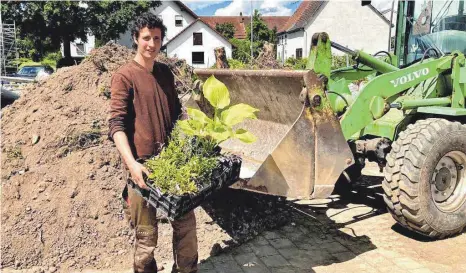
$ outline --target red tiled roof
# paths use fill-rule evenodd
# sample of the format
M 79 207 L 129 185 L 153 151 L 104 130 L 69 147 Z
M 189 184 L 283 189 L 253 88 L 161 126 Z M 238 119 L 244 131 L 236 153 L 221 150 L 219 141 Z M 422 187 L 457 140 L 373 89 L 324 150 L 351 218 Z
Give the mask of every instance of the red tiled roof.
M 216 24 L 228 23 L 232 23 L 235 27 L 235 31 L 234 38 L 241 39 L 245 39 L 247 35 L 246 34 L 246 28 L 250 23 L 250 16 L 201 16 L 199 18 L 210 26 L 215 29 Z M 276 27 L 278 31 L 288 20 L 291 16 L 260 16 L 264 21 L 270 30 Z
M 282 28 L 279 28 L 279 32 L 291 31 L 302 28 L 315 17 L 318 13 L 321 7 L 326 1 L 302 1 L 300 5 Z
M 277 29 L 277 31 L 281 29 L 285 23 L 292 17 L 290 16 L 261 16 L 261 19 L 264 20 L 265 24 L 269 27 L 268 28 L 272 30 L 275 26 Z M 247 24 L 250 24 L 250 17 L 248 17 L 244 19 Z
M 207 24 L 212 28 L 214 29 L 216 28 L 216 24 L 231 23 L 235 26 L 235 31 L 234 38 L 241 39 L 245 39 L 246 37 L 245 25 L 240 16 L 200 16 L 199 18 Z

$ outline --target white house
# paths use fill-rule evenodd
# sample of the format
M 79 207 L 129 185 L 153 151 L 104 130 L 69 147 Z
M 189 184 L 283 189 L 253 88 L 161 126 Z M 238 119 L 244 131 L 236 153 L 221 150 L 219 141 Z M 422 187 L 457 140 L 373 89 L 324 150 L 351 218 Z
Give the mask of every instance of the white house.
M 188 64 L 198 68 L 208 68 L 215 64 L 214 47 L 224 47 L 226 52 L 227 58 L 231 58 L 232 52 L 232 47 L 231 43 L 213 28 L 204 22 L 192 11 L 180 1 L 162 1 L 162 5 L 151 11 L 160 17 L 167 28 L 166 36 L 162 48 L 170 58 L 174 56 L 181 59 L 185 59 Z M 116 41 L 117 43 L 131 48 L 133 42 L 129 29 Z
M 72 42 L 70 42 L 70 51 L 71 57 L 76 58 L 82 58 L 86 56 L 94 49 L 95 45 L 95 36 L 91 35 L 87 35 L 87 42 L 83 42 L 81 39 L 77 39 Z M 61 44 L 61 51 L 63 57 L 64 53 L 63 44 Z
M 178 58 L 185 59 L 187 63 L 197 68 L 208 68 L 215 64 L 216 62 L 214 51 L 215 47 L 224 47 L 227 58 L 231 58 L 232 52 L 232 46 L 230 42 L 207 24 L 200 19 L 197 19 L 165 44 L 166 51 L 168 56 L 177 56 Z
M 303 1 L 278 34 L 277 59 L 284 60 L 290 57 L 300 58 L 304 58 L 308 56 L 313 34 L 317 32 L 325 32 L 329 34 L 330 40 L 352 49 L 356 49 L 363 50 L 372 54 L 382 50 L 388 51 L 388 39 L 390 27 L 390 22 L 377 9 L 370 5 L 362 6 L 360 1 L 345 1 L 332 0 L 328 1 Z M 339 55 L 345 54 L 333 48 L 332 53 Z M 391 35 L 395 35 L 394 30 Z

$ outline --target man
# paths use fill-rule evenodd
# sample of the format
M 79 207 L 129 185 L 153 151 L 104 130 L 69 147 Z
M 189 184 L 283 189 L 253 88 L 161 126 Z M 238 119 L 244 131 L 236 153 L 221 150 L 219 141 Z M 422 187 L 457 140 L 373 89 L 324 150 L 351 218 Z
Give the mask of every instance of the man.
M 109 136 L 114 142 L 123 160 L 126 178 L 130 178 L 142 188 L 147 188 L 143 178 L 143 173 L 148 174 L 147 170 L 140 162 L 149 157 L 157 154 L 166 141 L 176 121 L 181 113 L 181 106 L 174 85 L 174 77 L 167 65 L 155 62 L 156 57 L 160 50 L 166 29 L 161 20 L 151 13 L 145 13 L 137 19 L 131 31 L 134 42 L 133 47 L 138 50 L 133 60 L 122 66 L 112 77 L 109 128 Z M 135 237 L 134 272 L 146 273 L 157 272 L 157 266 L 153 253 L 157 243 L 157 224 L 156 209 L 146 204 L 144 200 L 131 189 L 125 188 L 129 210 L 129 223 L 135 230 Z M 173 251 L 174 263 L 172 272 L 197 272 L 198 254 L 197 249 L 196 221 L 193 210 L 179 220 L 171 223 L 173 228 Z

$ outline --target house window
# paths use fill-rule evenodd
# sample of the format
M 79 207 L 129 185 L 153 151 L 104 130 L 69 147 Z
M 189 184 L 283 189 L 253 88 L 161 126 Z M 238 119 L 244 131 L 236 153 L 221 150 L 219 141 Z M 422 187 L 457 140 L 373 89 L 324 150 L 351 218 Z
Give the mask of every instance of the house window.
M 192 52 L 192 63 L 195 64 L 204 64 L 204 52 Z
M 296 51 L 296 58 L 298 59 L 302 59 L 302 48 L 297 48 Z
M 175 26 L 180 27 L 184 26 L 183 25 L 183 23 L 182 16 L 180 15 L 175 15 Z
M 202 33 L 193 33 L 193 45 L 202 45 L 203 43 L 202 37 Z
M 80 43 L 81 44 L 76 44 L 76 51 L 77 55 L 82 56 L 84 56 L 86 54 L 84 46 L 84 44 Z

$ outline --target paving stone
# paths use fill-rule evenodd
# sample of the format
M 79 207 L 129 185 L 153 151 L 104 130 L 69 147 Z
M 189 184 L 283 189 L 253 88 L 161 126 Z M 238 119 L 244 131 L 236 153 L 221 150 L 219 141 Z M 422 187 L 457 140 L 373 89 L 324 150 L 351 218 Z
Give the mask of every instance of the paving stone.
M 279 267 L 290 266 L 290 264 L 283 256 L 279 255 L 272 255 L 274 256 L 270 256 L 262 257 L 261 259 L 267 267 Z
M 219 272 L 214 269 L 209 269 L 211 270 L 200 271 L 203 273 L 217 273 Z
M 286 237 L 294 243 L 299 242 L 300 242 L 307 237 L 307 235 L 303 233 L 299 232 L 297 232 L 295 233 L 286 235 Z
M 210 261 L 206 261 L 198 265 L 201 272 L 203 272 L 207 270 L 213 270 L 214 268 L 213 264 Z
M 217 272 L 226 273 L 235 273 L 242 272 L 242 270 L 241 268 L 235 261 L 231 260 L 225 261 L 217 260 L 213 262 L 213 265 L 214 267 Z
M 312 263 L 316 265 L 326 265 L 336 263 L 338 262 L 337 258 L 325 250 L 323 249 L 322 249 L 318 251 L 307 251 L 307 255 Z
M 254 253 L 244 253 L 246 254 L 242 254 L 236 255 L 233 257 L 236 262 L 241 266 L 250 262 L 253 262 L 259 259 L 258 258 Z
M 378 267 L 382 268 L 385 267 L 389 267 L 394 265 L 392 261 L 386 257 L 378 253 L 374 252 L 369 252 L 362 254 L 359 256 L 363 258 L 367 263 L 372 265 L 378 268 Z
M 423 268 L 423 266 L 417 262 L 410 258 L 404 257 L 406 258 L 397 258 L 392 261 L 395 263 L 395 264 L 403 269 L 409 269 L 407 270 Z
M 234 258 L 236 261 L 240 266 L 244 272 L 249 273 L 256 273 L 269 272 L 269 271 L 267 267 L 257 256 L 252 253 L 247 253 L 249 254 L 242 254 L 234 256 Z
M 292 247 L 296 247 L 293 243 L 293 242 L 288 239 L 284 238 L 279 238 L 281 239 L 273 239 L 269 240 L 270 244 L 277 249 L 288 248 Z
M 251 243 L 255 246 L 258 246 L 269 245 L 269 243 L 267 239 L 263 236 L 258 236 L 258 237 L 254 239 Z
M 396 258 L 401 257 L 401 256 L 402 255 L 397 252 L 389 250 L 383 249 L 378 249 L 375 251 L 386 257 L 390 259 L 392 258 Z
M 244 244 L 234 248 L 231 253 L 234 255 L 246 253 L 251 253 L 253 252 L 252 247 L 249 246 L 249 244 Z
M 242 270 L 242 271 L 246 273 L 269 273 L 270 271 L 271 270 L 264 265 L 264 264 L 256 262 L 250 262 L 241 266 Z
M 276 268 L 270 268 L 271 273 L 308 273 L 313 272 L 308 270 L 296 268 L 292 266 L 288 266 L 290 267 Z
M 392 265 L 393 266 L 383 267 L 376 267 L 376 270 L 381 273 L 385 273 L 400 272 L 404 272 L 406 271 L 396 266 Z
M 252 248 L 253 252 L 254 253 L 259 257 L 261 257 L 275 255 L 279 254 L 275 248 L 269 245 L 264 245 L 266 246 L 257 246 Z
M 322 273 L 334 273 L 336 272 L 334 268 L 329 267 L 325 266 L 320 266 L 316 267 L 313 267 L 312 270 L 314 270 L 309 272 Z M 350 272 L 345 270 L 345 271 L 342 272 Z
M 298 242 L 300 243 L 296 243 L 294 244 L 298 247 L 297 248 L 304 250 L 315 251 L 323 248 L 321 248 L 321 247 L 315 244 L 313 244 Z
M 326 244 L 322 246 L 322 247 L 331 253 L 347 252 L 348 250 L 349 249 L 343 246 L 343 245 L 338 242 L 332 242 L 327 244 Z
M 340 262 L 345 262 L 350 260 L 356 257 L 357 256 L 353 253 L 349 251 L 345 251 L 347 252 L 332 253 L 332 257 L 333 256 Z
M 432 273 L 434 272 L 429 269 L 425 268 L 417 268 L 419 269 L 409 270 L 409 273 Z M 465 272 L 463 271 L 456 271 L 459 272 Z
M 302 254 L 303 252 L 302 250 L 295 248 L 291 248 L 287 249 L 279 249 L 278 252 L 286 259 Z
M 227 262 L 234 261 L 233 255 L 229 253 L 225 254 L 224 254 L 217 256 L 213 257 L 211 261 L 212 262 L 218 261 L 223 262 Z
M 267 239 L 276 239 L 281 238 L 280 234 L 279 234 L 276 232 L 270 231 L 266 231 L 268 232 L 264 232 L 263 236 Z
M 310 261 L 309 257 L 305 256 L 297 256 L 287 259 L 288 261 L 291 265 L 300 269 L 312 269 L 313 264 Z

